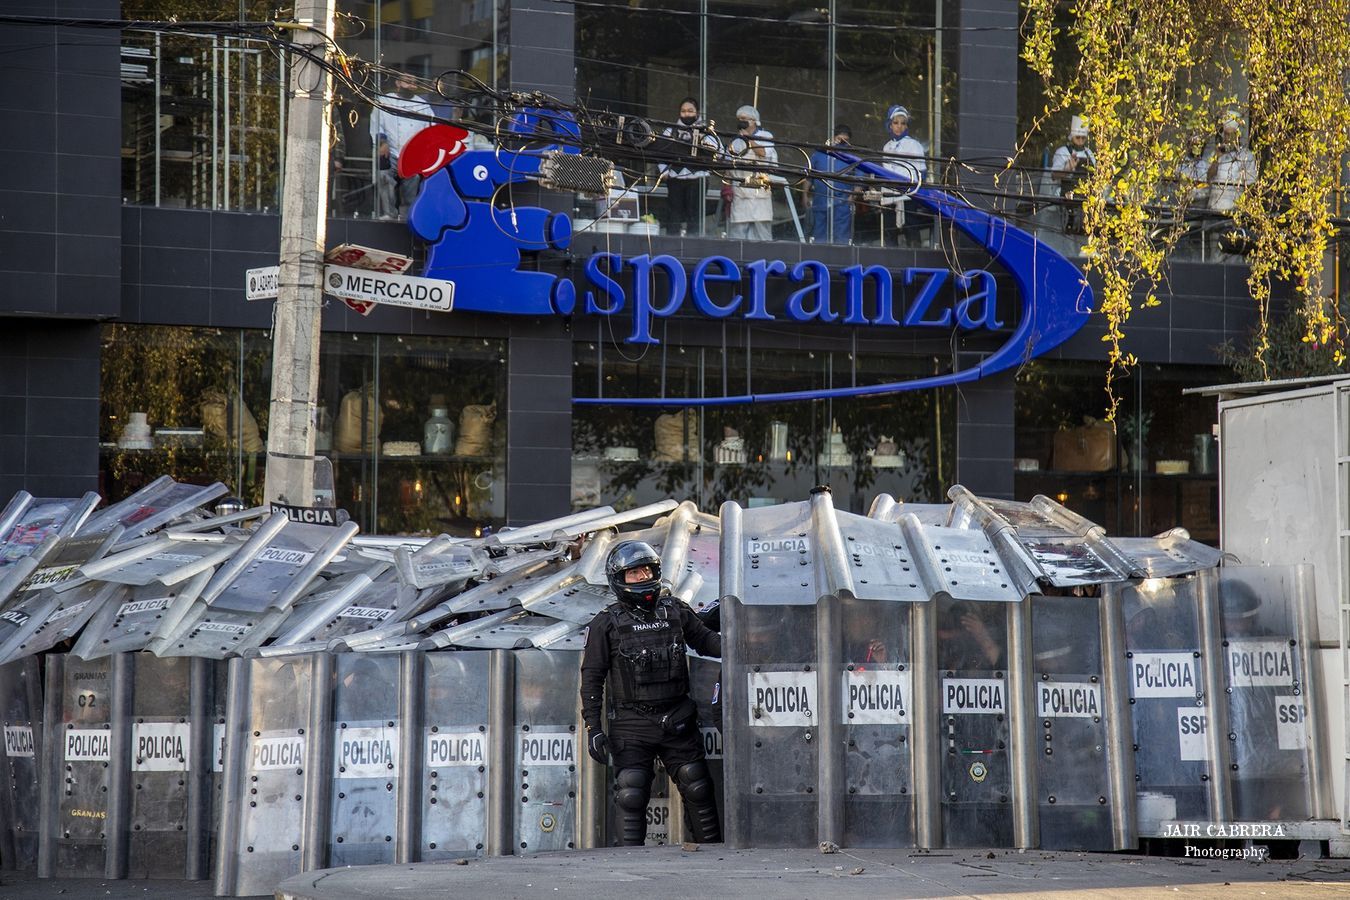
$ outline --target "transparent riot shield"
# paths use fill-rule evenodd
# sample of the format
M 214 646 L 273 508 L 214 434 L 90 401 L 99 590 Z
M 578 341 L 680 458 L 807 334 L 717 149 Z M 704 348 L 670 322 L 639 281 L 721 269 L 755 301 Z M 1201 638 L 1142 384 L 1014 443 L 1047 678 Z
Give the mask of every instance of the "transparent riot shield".
M 170 587 L 157 583 L 129 588 L 129 594 L 118 595 L 101 604 L 78 639 L 72 652 L 83 659 L 92 659 L 118 652 L 136 651 L 145 648 L 176 609 L 180 612 L 197 598 L 210 576 L 210 571 L 204 571 Z
M 1299 578 L 1295 567 L 1224 567 L 1218 570 L 1218 591 L 1222 620 L 1224 667 L 1229 715 L 1230 775 L 1234 819 L 1246 822 L 1299 821 L 1320 816 L 1313 801 L 1314 769 L 1311 763 L 1318 731 L 1311 718 L 1317 710 L 1309 701 L 1308 649 L 1317 637 L 1306 633 L 1304 622 L 1315 628 L 1315 616 L 1302 616 L 1313 600 L 1304 594 L 1311 578 Z
M 215 885 L 217 895 L 247 896 L 271 892 L 279 881 L 302 870 L 307 792 L 315 786 L 307 776 L 314 755 L 310 748 L 313 714 L 312 687 L 320 655 L 275 659 L 235 660 L 230 663 L 229 702 L 227 706 L 220 842 Z M 317 739 L 328 742 L 325 734 Z
M 885 601 L 845 599 L 841 604 L 842 674 L 840 706 L 845 744 L 844 757 L 843 838 L 848 846 L 900 847 L 914 844 L 914 808 L 912 790 L 912 742 L 911 604 Z
M 116 667 L 120 657 L 87 662 L 68 656 L 52 655 L 47 658 L 46 700 L 48 713 L 46 743 L 49 748 L 45 771 L 39 875 L 43 877 L 67 876 L 98 877 L 117 867 L 119 853 L 109 847 L 110 841 L 120 837 L 118 825 L 125 794 L 125 777 L 119 773 L 126 764 L 123 729 L 114 729 L 115 713 L 123 687 Z
M 1211 815 L 1207 785 L 1210 767 L 1208 725 L 1199 616 L 1199 580 L 1194 578 L 1152 579 L 1120 586 L 1108 585 L 1103 589 L 1119 591 L 1125 627 L 1125 643 L 1136 771 L 1138 828 L 1140 837 L 1162 836 L 1162 823 L 1175 820 L 1208 820 Z
M 21 490 L 0 515 L 0 523 L 6 527 L 0 534 L 0 607 L 6 602 L 17 588 L 35 574 L 61 542 L 71 537 L 84 522 L 99 501 L 99 496 L 91 491 L 78 499 L 35 498 Z
M 816 605 L 749 605 L 730 598 L 722 606 L 724 645 L 723 694 L 726 705 L 724 747 L 726 841 L 734 847 L 803 847 L 817 844 L 819 722 L 818 671 L 816 660 Z
M 209 486 L 179 483 L 167 476 L 163 476 L 127 498 L 111 505 L 91 516 L 79 531 L 80 535 L 106 533 L 118 528 L 123 529 L 117 540 L 117 544 L 125 544 L 150 532 L 228 493 L 228 488 L 219 481 Z
M 422 697 L 422 761 L 416 798 L 420 806 L 421 838 L 416 858 L 426 860 L 483 855 L 488 829 L 489 783 L 492 766 L 498 762 L 491 754 L 492 738 L 489 705 L 490 653 L 486 652 L 424 653 Z
M 160 659 L 148 654 L 132 654 L 133 692 L 131 707 L 131 728 L 128 857 L 128 877 L 201 878 L 207 873 L 203 865 L 208 825 L 208 778 L 211 761 L 210 737 L 215 733 L 209 710 L 216 664 L 184 658 Z
M 515 736 L 513 748 L 517 795 L 515 837 L 516 852 L 540 852 L 575 848 L 577 835 L 578 750 L 577 729 L 579 694 L 580 654 L 574 651 L 515 651 Z
M 12 607 L 0 616 L 0 662 L 7 662 L 44 651 L 79 633 L 92 616 L 108 604 L 120 604 L 129 590 L 124 586 L 105 582 L 91 581 L 64 592 L 49 589 L 23 595 Z
M 311 642 L 325 643 L 336 638 L 358 633 L 396 618 L 401 609 L 405 610 L 416 603 L 419 590 L 409 585 L 401 584 L 387 563 L 377 563 L 365 572 L 343 575 L 333 578 L 320 578 L 309 593 L 299 599 L 284 624 L 278 628 L 272 646 L 288 646 Z
M 230 561 L 220 567 L 197 600 L 171 631 L 162 631 L 147 648 L 160 655 L 186 655 L 221 659 L 261 645 L 284 623 L 293 605 L 358 530 L 354 522 L 335 527 L 293 523 L 274 514 Z M 274 524 L 279 517 L 284 527 L 278 528 Z
M 1100 609 L 1095 598 L 1032 595 L 1032 674 L 1035 697 L 1037 798 L 1041 848 L 1063 850 L 1114 850 L 1110 803 L 1112 795 L 1106 732 L 1106 698 L 1103 693 Z
M 329 866 L 393 863 L 398 822 L 397 807 L 401 752 L 400 709 L 399 705 L 401 656 L 396 654 L 335 654 L 336 681 L 332 727 L 334 785 L 332 789 L 329 835 Z
M 941 804 L 944 846 L 952 847 L 1013 845 L 1009 716 L 1011 705 L 1007 667 L 1008 650 L 1007 625 L 1008 604 L 975 602 L 939 597 L 937 611 L 936 659 L 939 678 L 940 727 L 939 732 L 942 787 Z
M 42 689 L 40 668 L 37 659 L 29 658 L 0 667 L 0 724 L 3 728 L 3 771 L 0 775 L 0 866 L 9 869 L 33 870 L 37 865 L 39 828 L 39 761 L 43 758 Z

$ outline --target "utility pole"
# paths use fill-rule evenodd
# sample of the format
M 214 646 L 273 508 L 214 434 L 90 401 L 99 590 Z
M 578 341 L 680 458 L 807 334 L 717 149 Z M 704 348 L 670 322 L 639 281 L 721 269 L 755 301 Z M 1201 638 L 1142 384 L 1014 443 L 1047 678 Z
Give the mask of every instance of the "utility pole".
M 295 31 L 291 61 L 281 216 L 279 288 L 273 331 L 273 358 L 265 488 L 265 499 L 298 506 L 313 506 L 314 426 L 317 390 L 329 172 L 329 149 L 331 80 L 327 72 L 311 60 L 305 50 L 320 58 L 327 53 L 333 29 L 335 0 L 295 0 L 295 19 L 301 27 Z

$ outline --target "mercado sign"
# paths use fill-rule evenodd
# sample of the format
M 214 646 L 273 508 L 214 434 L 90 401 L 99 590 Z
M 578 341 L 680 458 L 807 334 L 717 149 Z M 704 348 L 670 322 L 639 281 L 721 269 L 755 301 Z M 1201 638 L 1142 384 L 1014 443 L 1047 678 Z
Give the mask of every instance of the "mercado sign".
M 538 270 L 531 255 L 546 250 L 566 251 L 572 243 L 572 223 L 568 215 L 530 206 L 496 207 L 503 186 L 537 178 L 548 154 L 575 152 L 577 131 L 565 114 L 539 112 L 529 126 L 536 134 L 543 125 L 567 141 L 526 150 L 466 151 L 462 134 L 446 126 L 433 126 L 415 135 L 399 160 L 400 174 L 422 176 L 424 187 L 410 210 L 409 226 L 429 244 L 423 277 L 455 281 L 457 310 L 541 316 L 582 314 L 630 320 L 625 341 L 641 345 L 658 344 L 653 325 L 684 310 L 712 319 L 740 318 L 748 323 L 782 320 L 868 328 L 926 328 L 965 331 L 1008 332 L 1002 344 L 975 366 L 942 375 L 900 382 L 795 393 L 678 399 L 681 405 L 853 396 L 958 384 L 1013 368 L 1062 344 L 1087 323 L 1093 295 L 1082 273 L 1059 252 L 1004 220 L 935 189 L 914 186 L 884 167 L 834 150 L 856 173 L 903 184 L 915 202 L 930 209 L 943 224 L 966 235 L 989 253 L 990 268 L 960 269 L 852 265 L 834 274 L 822 260 L 735 259 L 719 254 L 687 263 L 667 254 L 626 257 L 614 252 L 597 252 L 585 260 L 576 279 Z M 1019 308 L 1001 309 L 995 271 L 1000 269 L 1013 281 Z M 578 403 L 670 405 L 672 397 L 574 399 Z M 787 299 L 770 304 L 770 285 Z

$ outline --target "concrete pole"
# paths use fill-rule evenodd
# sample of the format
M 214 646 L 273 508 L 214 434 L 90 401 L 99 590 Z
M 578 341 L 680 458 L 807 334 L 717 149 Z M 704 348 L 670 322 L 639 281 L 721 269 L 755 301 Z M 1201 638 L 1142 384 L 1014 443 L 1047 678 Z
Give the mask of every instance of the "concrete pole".
M 291 52 L 290 87 L 281 213 L 279 290 L 273 330 L 272 398 L 270 406 L 265 499 L 301 506 L 313 505 L 312 479 L 315 438 L 313 427 L 318 380 L 323 258 L 325 253 L 329 165 L 328 145 L 330 122 L 331 78 L 300 50 L 308 50 L 316 55 L 328 52 L 324 36 L 332 36 L 335 0 L 295 0 L 295 19 L 302 25 L 311 25 L 319 31 L 296 30 L 294 40 L 297 52 Z

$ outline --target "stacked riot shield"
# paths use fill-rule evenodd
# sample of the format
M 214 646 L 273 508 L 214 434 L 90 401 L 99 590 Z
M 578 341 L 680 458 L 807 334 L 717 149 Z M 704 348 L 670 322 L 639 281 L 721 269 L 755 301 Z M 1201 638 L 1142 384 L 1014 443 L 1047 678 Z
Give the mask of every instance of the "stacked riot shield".
M 401 656 L 392 654 L 341 654 L 335 656 L 332 725 L 333 745 L 330 825 L 328 831 L 328 865 L 369 865 L 395 861 L 395 836 L 398 829 L 398 784 L 401 778 L 400 675 Z
M 580 680 L 580 654 L 574 651 L 550 652 L 527 650 L 515 653 L 514 694 L 515 725 L 513 751 L 516 796 L 515 853 L 571 849 L 577 845 L 578 740 L 577 727 Z
M 1033 677 L 1037 800 L 1040 847 L 1047 849 L 1114 850 L 1109 744 L 1106 723 L 1110 696 L 1103 691 L 1100 606 L 1094 597 L 1032 596 Z
M 133 689 L 128 708 L 130 715 L 129 788 L 126 821 L 112 824 L 127 830 L 128 876 L 203 879 L 209 871 L 208 838 L 212 809 L 210 792 L 216 718 L 212 714 L 221 664 L 201 659 L 160 659 L 147 654 L 130 655 Z
M 1210 797 L 1212 756 L 1209 738 L 1210 714 L 1205 687 L 1208 661 L 1202 651 L 1200 577 L 1184 579 L 1151 579 L 1121 587 L 1108 585 L 1106 591 L 1119 591 L 1124 622 L 1127 676 L 1135 758 L 1139 836 L 1163 836 L 1163 823 L 1178 820 L 1210 820 L 1214 814 Z
M 416 800 L 420 813 L 420 833 L 416 858 L 426 860 L 454 857 L 473 857 L 487 851 L 489 768 L 500 763 L 491 752 L 495 735 L 489 707 L 490 653 L 419 653 L 425 661 L 419 707 L 422 711 L 422 755 Z
M 0 723 L 3 727 L 3 770 L 0 774 L 0 819 L 0 865 L 8 869 L 32 869 L 36 867 L 39 848 L 39 764 L 43 760 L 42 697 L 41 674 L 37 659 L 30 658 L 0 667 Z
M 215 876 L 216 894 L 243 896 L 269 892 L 279 881 L 302 870 L 306 817 L 330 814 L 315 798 L 307 808 L 305 797 L 319 786 L 318 772 L 310 773 L 323 754 L 311 746 L 317 731 L 319 744 L 326 745 L 324 716 L 315 706 L 312 687 L 316 680 L 325 685 L 331 661 L 318 654 L 277 659 L 233 660 L 230 664 L 229 700 L 227 704 L 222 807 Z
M 1318 707 L 1309 696 L 1316 684 L 1308 671 L 1309 649 L 1316 641 L 1309 571 L 1283 567 L 1234 567 L 1217 570 L 1217 591 L 1222 624 L 1223 667 L 1226 686 L 1232 812 L 1236 820 L 1252 822 L 1294 822 L 1326 816 L 1324 775 L 1313 764 L 1319 756 L 1314 743 L 1325 732 L 1311 721 Z
M 1012 770 L 1010 720 L 1011 703 L 1007 664 L 1008 655 L 1007 614 L 1013 608 L 1000 603 L 979 603 L 940 597 L 937 607 L 937 654 L 941 723 L 938 733 L 942 776 L 942 842 L 947 847 L 1008 846 L 1013 843 Z
M 913 669 L 910 652 L 911 604 L 849 599 L 841 603 L 843 675 L 839 686 L 844 740 L 843 761 L 843 841 L 849 846 L 905 847 L 914 844 L 913 765 Z

